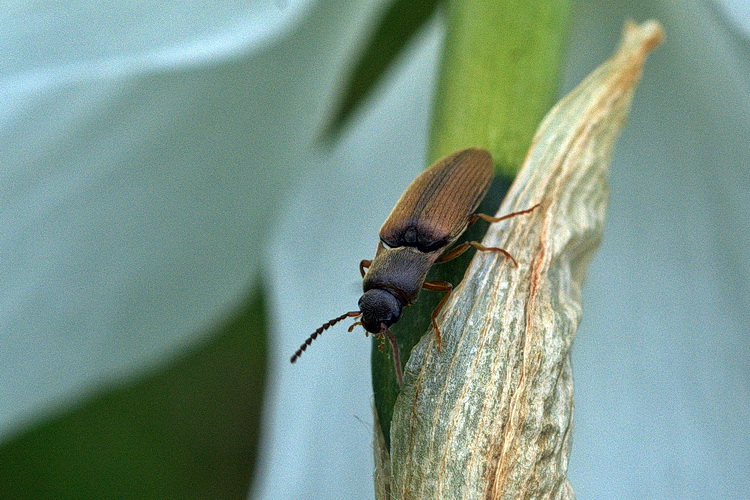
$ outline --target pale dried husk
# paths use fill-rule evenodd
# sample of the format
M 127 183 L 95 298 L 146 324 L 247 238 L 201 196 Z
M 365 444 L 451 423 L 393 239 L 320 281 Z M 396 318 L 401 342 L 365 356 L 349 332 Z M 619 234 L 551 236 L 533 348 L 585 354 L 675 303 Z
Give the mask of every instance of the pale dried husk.
M 611 150 L 625 119 L 647 53 L 663 39 L 663 29 L 652 20 L 639 26 L 627 23 L 619 50 L 550 111 L 538 130 L 524 164 L 497 215 L 502 215 L 543 203 L 535 212 L 492 225 L 482 244 L 507 249 L 518 260 L 518 267 L 495 252 L 478 252 L 441 316 L 442 351 L 438 353 L 434 334 L 425 335 L 412 352 L 406 367 L 404 385 L 395 407 L 391 430 L 391 452 L 389 456 L 382 436 L 376 436 L 376 498 L 420 499 L 465 498 L 574 498 L 574 492 L 566 476 L 571 442 L 573 403 L 570 350 L 581 315 L 581 287 L 590 260 L 602 237 L 608 195 L 607 174 Z

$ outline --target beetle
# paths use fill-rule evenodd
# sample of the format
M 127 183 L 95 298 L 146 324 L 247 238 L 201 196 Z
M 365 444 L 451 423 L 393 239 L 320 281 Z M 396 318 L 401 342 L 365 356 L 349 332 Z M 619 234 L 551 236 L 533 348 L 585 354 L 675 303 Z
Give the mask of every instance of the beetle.
M 358 319 L 348 331 L 361 324 L 367 332 L 386 337 L 392 346 L 396 375 L 400 385 L 402 378 L 399 351 L 395 337 L 388 327 L 399 320 L 403 307 L 411 305 L 417 300 L 421 289 L 444 292 L 444 296 L 433 311 L 431 317 L 439 352 L 441 348 L 441 337 L 436 318 L 448 299 L 453 288 L 451 283 L 444 281 L 426 281 L 427 272 L 435 264 L 449 261 L 458 257 L 470 247 L 483 251 L 500 252 L 517 266 L 515 259 L 503 248 L 487 247 L 476 241 L 467 241 L 448 249 L 468 227 L 480 219 L 493 223 L 534 211 L 539 205 L 500 217 L 494 217 L 474 212 L 489 189 L 493 176 L 494 166 L 491 154 L 483 148 L 467 148 L 443 157 L 419 175 L 407 188 L 380 229 L 378 243 L 374 259 L 361 261 L 359 267 L 363 280 L 363 293 L 358 303 L 359 310 L 345 313 L 325 323 L 309 336 L 291 358 L 293 364 L 306 349 L 324 330 L 349 317 Z

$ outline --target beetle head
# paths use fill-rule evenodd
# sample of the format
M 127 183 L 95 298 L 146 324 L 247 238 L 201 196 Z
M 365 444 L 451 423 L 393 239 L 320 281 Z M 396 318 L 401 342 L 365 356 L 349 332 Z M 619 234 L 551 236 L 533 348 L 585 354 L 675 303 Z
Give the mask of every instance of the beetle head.
M 383 326 L 388 327 L 399 320 L 402 308 L 402 304 L 393 294 L 388 291 L 383 289 L 376 288 L 366 291 L 359 300 L 359 308 L 362 313 L 361 321 L 363 326 L 368 332 L 378 334 L 383 330 Z

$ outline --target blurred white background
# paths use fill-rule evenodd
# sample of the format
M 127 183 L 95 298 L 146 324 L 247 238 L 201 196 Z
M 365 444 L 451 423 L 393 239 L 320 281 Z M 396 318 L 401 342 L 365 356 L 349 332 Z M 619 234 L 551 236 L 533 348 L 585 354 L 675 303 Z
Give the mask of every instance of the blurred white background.
M 200 340 L 196 332 L 234 304 L 262 268 L 272 297 L 271 368 L 260 463 L 251 498 L 372 498 L 370 342 L 341 328 L 326 332 L 294 367 L 287 361 L 302 340 L 323 322 L 353 308 L 359 295 L 358 262 L 374 253 L 377 230 L 400 193 L 425 163 L 427 129 L 443 27 L 439 18 L 423 31 L 332 152 L 315 143 L 345 73 L 370 30 L 381 3 L 373 0 L 256 2 L 169 3 L 71 2 L 56 7 L 17 1 L 0 12 L 0 286 L 0 438 L 45 415 L 71 405 L 108 382 L 134 376 Z M 750 488 L 750 225 L 750 4 L 747 0 L 576 2 L 563 90 L 569 90 L 614 51 L 624 20 L 655 18 L 664 24 L 668 39 L 649 58 L 630 118 L 615 151 L 611 174 L 611 206 L 602 249 L 592 263 L 584 296 L 584 318 L 573 349 L 577 409 L 569 479 L 580 498 L 744 498 Z

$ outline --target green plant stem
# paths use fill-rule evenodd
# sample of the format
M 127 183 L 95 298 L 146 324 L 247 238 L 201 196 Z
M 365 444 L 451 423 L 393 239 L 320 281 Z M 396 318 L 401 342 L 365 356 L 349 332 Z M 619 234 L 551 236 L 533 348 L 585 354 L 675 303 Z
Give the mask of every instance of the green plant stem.
M 528 2 L 521 0 L 455 0 L 448 2 L 448 30 L 440 73 L 430 140 L 429 157 L 431 161 L 460 148 L 471 146 L 485 146 L 493 155 L 498 176 L 479 210 L 494 213 L 521 165 L 538 123 L 552 105 L 557 95 L 570 0 L 551 0 L 544 2 Z M 390 425 L 393 408 L 398 392 L 390 352 L 377 350 L 379 342 L 374 342 L 372 354 L 373 386 L 376 411 L 386 445 L 390 448 Z M 406 363 L 412 348 L 429 328 L 431 314 L 442 294 L 425 291 L 414 306 L 405 309 L 400 322 L 392 328 L 399 341 L 402 361 Z M 471 255 L 468 251 L 462 258 L 434 267 L 427 280 L 446 280 L 458 285 Z M 461 239 L 480 239 L 487 226 L 478 224 Z
M 486 147 L 493 155 L 498 173 L 513 178 L 521 165 L 540 120 L 554 103 L 557 96 L 570 7 L 570 0 L 555 0 L 532 2 L 521 0 L 456 0 L 448 3 L 448 30 L 442 62 L 431 132 L 429 153 L 431 161 L 460 148 L 472 145 Z

